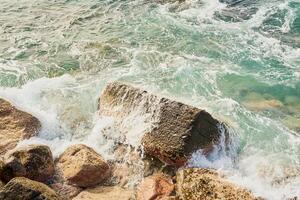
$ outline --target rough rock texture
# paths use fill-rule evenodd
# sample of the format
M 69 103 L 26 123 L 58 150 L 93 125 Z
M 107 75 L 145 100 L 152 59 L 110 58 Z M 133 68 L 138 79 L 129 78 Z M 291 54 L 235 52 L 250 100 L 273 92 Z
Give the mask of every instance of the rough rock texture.
M 15 177 L 24 177 L 41 182 L 45 182 L 53 176 L 55 170 L 54 163 L 51 151 L 49 147 L 44 145 L 30 145 L 22 147 L 16 148 L 10 151 L 5 154 L 4 165 L 2 169 L 2 173 L 0 175 L 1 179 L 5 182 L 7 182 L 11 179 Z
M 26 139 L 31 137 L 36 136 L 41 126 L 41 125 L 38 119 L 27 113 L 19 110 L 13 106 L 6 100 L 0 98 L 0 155 L 4 155 L 6 151 L 13 149 L 20 140 Z
M 158 200 L 167 197 L 171 194 L 174 189 L 174 186 L 171 178 L 166 176 L 162 174 L 156 174 L 145 178 L 139 185 L 137 189 L 136 200 Z
M 5 166 L 4 162 L 0 159 L 0 190 L 4 185 L 4 184 L 1 179 L 3 172 L 4 166 Z
M 105 180 L 110 174 L 110 167 L 104 159 L 91 148 L 81 144 L 77 144 L 69 147 L 64 152 L 59 158 L 57 164 L 59 171 L 61 171 L 63 178 L 69 183 L 81 187 L 88 187 L 93 186 Z
M 0 192 L 0 199 L 3 200 L 60 200 L 59 196 L 51 189 L 49 187 L 42 183 L 34 181 L 31 180 L 23 177 L 18 177 L 13 179 L 4 186 Z
M 65 183 L 54 183 L 50 185 L 50 188 L 54 190 L 61 198 L 66 199 L 71 199 L 78 195 L 82 190 L 81 188 L 75 186 L 69 185 Z
M 1 180 L 0 183 L 0 191 L 4 186 L 4 184 Z
M 79 195 L 72 199 L 75 200 L 134 200 L 134 194 L 133 190 L 127 189 L 122 188 L 118 186 L 102 186 L 91 189 L 89 189 L 85 190 L 79 194 Z
M 208 169 L 194 168 L 189 169 L 183 169 L 177 172 L 176 180 L 177 178 L 176 187 L 176 194 L 179 199 L 186 200 L 186 199 L 191 200 L 197 200 L 201 199 L 210 200 L 235 200 L 239 199 L 248 200 L 255 200 L 251 193 L 244 189 L 239 188 L 232 184 L 222 179 L 216 171 Z
M 99 109 L 101 114 L 105 116 L 112 116 L 121 119 L 123 119 L 132 112 L 139 112 L 152 115 L 154 128 L 149 132 L 145 133 L 142 139 L 142 142 L 145 152 L 158 158 L 162 161 L 168 164 L 178 166 L 184 165 L 191 153 L 199 149 L 203 149 L 208 152 L 212 147 L 212 145 L 218 142 L 221 134 L 222 129 L 227 136 L 227 130 L 224 124 L 220 123 L 205 111 L 182 103 L 163 98 L 148 93 L 148 92 L 117 82 L 115 82 L 108 85 L 101 95 L 99 102 Z

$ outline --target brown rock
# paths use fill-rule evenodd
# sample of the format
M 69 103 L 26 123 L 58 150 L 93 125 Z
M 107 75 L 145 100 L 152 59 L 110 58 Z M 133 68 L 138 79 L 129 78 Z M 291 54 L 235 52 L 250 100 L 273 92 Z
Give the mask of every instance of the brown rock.
M 0 182 L 0 191 L 4 186 L 5 184 L 1 181 Z
M 186 200 L 197 200 L 201 199 L 210 200 L 235 200 L 239 199 L 248 200 L 255 200 L 256 198 L 248 191 L 244 189 L 239 188 L 233 184 L 232 184 L 221 178 L 217 172 L 210 169 L 193 168 L 189 169 L 183 169 L 177 172 L 177 176 L 176 177 L 177 181 L 176 186 L 176 193 L 179 199 Z
M 2 169 L 1 179 L 6 182 L 15 177 L 24 177 L 41 182 L 45 182 L 53 176 L 55 170 L 54 167 L 54 163 L 51 151 L 49 147 L 44 145 L 29 145 L 22 147 L 16 148 L 10 151 L 5 154 L 5 161 L 4 159 L 5 164 Z
M 136 198 L 138 200 L 157 200 L 168 197 L 172 192 L 174 190 L 174 186 L 172 182 L 172 179 L 162 174 L 155 174 L 144 179 L 139 185 L 137 189 L 137 193 Z
M 6 151 L 13 149 L 20 140 L 27 139 L 37 135 L 41 125 L 38 119 L 27 113 L 19 110 L 13 106 L 6 100 L 0 98 L 0 155 L 4 155 Z
M 0 159 L 0 190 L 4 185 L 4 184 L 1 179 L 3 172 L 4 166 L 5 166 L 4 162 Z
M 122 188 L 118 186 L 101 186 L 91 189 L 89 189 L 85 190 L 79 194 L 79 195 L 72 199 L 75 200 L 134 200 L 134 194 L 133 190 Z
M 61 171 L 63 178 L 69 183 L 81 187 L 88 187 L 93 186 L 105 180 L 110 174 L 110 167 L 102 157 L 98 154 L 91 148 L 81 144 L 77 144 L 69 147 L 65 151 L 59 158 L 57 164 L 58 169 Z
M 224 124 L 218 121 L 205 111 L 182 103 L 159 97 L 142 90 L 120 83 L 116 82 L 108 85 L 101 95 L 99 102 L 99 109 L 101 114 L 107 116 L 112 116 L 122 120 L 132 112 L 140 111 L 142 113 L 152 114 L 152 119 L 156 119 L 153 125 L 154 128 L 143 136 L 142 142 L 145 152 L 153 156 L 170 165 L 181 166 L 185 164 L 191 153 L 199 149 L 202 149 L 207 152 L 212 149 L 213 144 L 218 143 L 223 129 L 227 137 L 227 130 Z
M 59 200 L 61 199 L 54 191 L 44 184 L 39 182 L 33 181 L 29 179 L 22 177 L 17 177 L 8 182 L 0 192 L 0 199 L 3 200 Z
M 69 185 L 65 183 L 55 183 L 50 185 L 51 189 L 53 189 L 58 195 L 64 199 L 71 199 L 79 194 L 82 190 L 81 188 L 75 186 Z

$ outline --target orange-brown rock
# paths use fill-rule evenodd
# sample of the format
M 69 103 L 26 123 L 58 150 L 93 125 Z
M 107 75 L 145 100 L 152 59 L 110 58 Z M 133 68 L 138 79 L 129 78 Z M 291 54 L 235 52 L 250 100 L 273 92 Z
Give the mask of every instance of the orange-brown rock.
M 197 200 L 201 199 L 210 200 L 235 200 L 239 199 L 248 200 L 256 200 L 256 198 L 248 191 L 244 189 L 240 188 L 233 184 L 227 181 L 220 177 L 218 173 L 214 170 L 208 169 L 194 168 L 189 169 L 182 169 L 177 172 L 176 181 L 177 179 L 176 186 L 176 194 L 179 199 L 186 200 Z
M 7 183 L 0 191 L 0 199 L 3 200 L 62 200 L 55 192 L 46 185 L 45 184 L 22 177 L 16 177 Z
M 0 98 L 0 155 L 4 155 L 6 151 L 13 149 L 17 144 L 21 140 L 30 138 L 37 135 L 39 130 L 41 127 L 39 120 L 31 115 L 16 108 L 7 101 Z
M 118 82 L 115 82 L 107 85 L 99 100 L 99 110 L 101 115 L 114 117 L 118 119 L 122 120 L 132 113 L 139 112 L 143 114 L 151 115 L 152 129 L 144 133 L 142 140 L 142 144 L 146 153 L 155 157 L 168 164 L 178 166 L 184 165 L 192 153 L 198 149 L 202 149 L 207 152 L 212 149 L 212 146 L 219 141 L 221 134 L 221 130 L 227 136 L 227 130 L 224 124 L 218 121 L 205 111 L 195 107 L 151 94 L 146 91 Z
M 88 187 L 96 185 L 100 183 L 106 179 L 110 174 L 110 167 L 106 161 L 98 154 L 91 148 L 85 145 L 79 144 L 68 147 L 59 158 L 57 164 L 58 169 L 62 174 L 63 178 L 70 184 L 75 185 L 81 187 Z
M 1 179 L 6 182 L 15 177 L 25 177 L 34 180 L 42 182 L 47 182 L 53 175 L 55 171 L 54 163 L 52 153 L 49 147 L 44 145 L 26 145 L 28 146 L 19 147 L 9 151 L 5 156 L 4 161 L 4 165 L 2 168 L 2 172 L 0 175 Z
M 172 193 L 174 189 L 174 185 L 171 178 L 163 174 L 155 174 L 145 178 L 139 185 L 137 189 L 136 198 L 138 200 L 160 200 L 160 199 L 168 197 Z
M 85 190 L 80 193 L 79 195 L 72 199 L 75 200 L 134 200 L 134 191 L 129 189 L 127 189 L 117 186 L 99 186 L 94 188 Z

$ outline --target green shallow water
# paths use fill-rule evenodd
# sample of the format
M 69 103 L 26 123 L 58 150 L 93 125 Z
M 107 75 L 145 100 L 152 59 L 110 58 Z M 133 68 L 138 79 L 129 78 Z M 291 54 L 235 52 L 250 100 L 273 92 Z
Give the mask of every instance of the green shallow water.
M 20 107 L 39 116 L 44 124 L 44 129 L 40 138 L 49 142 L 53 149 L 62 142 L 83 141 L 93 133 L 101 123 L 96 121 L 97 99 L 107 83 L 116 80 L 121 80 L 142 87 L 155 93 L 188 103 L 207 110 L 233 127 L 236 141 L 234 151 L 208 158 L 211 167 L 227 169 L 234 174 L 229 179 L 250 189 L 256 194 L 271 199 L 285 199 L 289 197 L 300 196 L 299 186 L 300 182 L 300 21 L 300 2 L 296 0 L 245 1 L 227 6 L 216 1 L 195 1 L 189 0 L 181 4 L 174 3 L 160 4 L 154 1 L 104 0 L 35 1 L 23 0 L 2 0 L 0 7 L 0 96 L 7 98 Z M 106 154 L 96 141 L 93 146 L 101 153 Z M 204 166 L 200 157 L 194 165 Z

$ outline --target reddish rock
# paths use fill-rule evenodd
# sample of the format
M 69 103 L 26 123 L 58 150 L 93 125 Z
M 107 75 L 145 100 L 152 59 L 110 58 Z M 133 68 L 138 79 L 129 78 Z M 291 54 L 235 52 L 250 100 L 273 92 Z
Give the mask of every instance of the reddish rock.
M 169 197 L 173 190 L 174 190 L 174 186 L 171 178 L 167 177 L 166 175 L 160 174 L 156 174 L 145 178 L 139 185 L 137 189 L 137 193 L 136 198 L 138 200 L 158 200 L 160 199 Z
M 55 171 L 54 167 L 54 163 L 51 151 L 49 147 L 44 145 L 29 145 L 22 147 L 16 148 L 10 151 L 5 154 L 4 164 L 2 167 L 2 172 L 0 175 L 1 179 L 6 182 L 15 177 L 24 177 L 41 182 L 45 182 L 52 177 Z
M 226 137 L 227 135 L 227 130 L 224 124 L 218 121 L 205 111 L 195 107 L 191 106 L 165 98 L 162 98 L 147 92 L 119 82 L 115 82 L 108 85 L 103 92 L 99 100 L 99 110 L 101 115 L 114 117 L 121 120 L 127 117 L 132 112 L 141 112 L 141 114 L 149 114 L 154 121 L 152 125 L 153 129 L 148 132 L 145 132 L 142 140 L 142 144 L 146 153 L 151 155 L 170 165 L 179 166 L 184 165 L 193 152 L 199 149 L 202 149 L 207 152 L 211 150 L 213 145 L 219 142 L 222 130 Z
M 39 120 L 31 115 L 16 108 L 7 101 L 0 98 L 0 155 L 4 155 L 7 151 L 13 149 L 17 144 L 20 141 L 37 135 L 41 127 Z
M 109 177 L 111 171 L 110 167 L 106 161 L 98 154 L 91 148 L 81 144 L 77 144 L 69 147 L 64 152 L 59 158 L 57 164 L 58 169 L 62 174 L 63 177 L 69 184 L 74 185 L 81 187 L 88 187 L 96 185 L 102 182 Z

